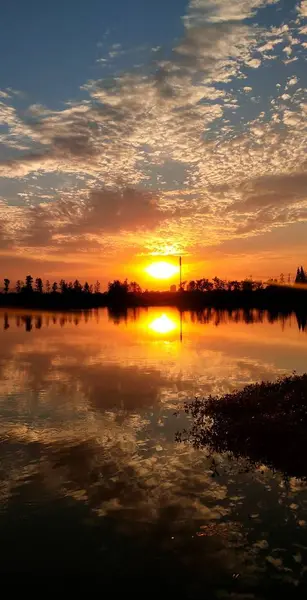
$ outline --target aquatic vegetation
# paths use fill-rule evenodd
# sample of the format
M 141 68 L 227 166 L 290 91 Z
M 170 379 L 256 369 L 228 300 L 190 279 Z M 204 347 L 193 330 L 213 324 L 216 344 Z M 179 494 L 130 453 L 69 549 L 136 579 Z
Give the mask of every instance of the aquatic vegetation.
M 263 382 L 247 386 L 241 390 L 221 396 L 210 396 L 204 399 L 195 399 L 192 403 L 185 403 L 185 410 L 192 420 L 191 428 L 177 434 L 177 441 L 189 441 L 196 448 L 206 447 L 210 452 L 229 453 L 231 457 L 245 459 L 249 465 L 258 466 L 265 465 L 286 475 L 307 478 L 306 444 L 307 434 L 307 374 L 301 376 L 295 374 L 280 378 L 274 382 Z

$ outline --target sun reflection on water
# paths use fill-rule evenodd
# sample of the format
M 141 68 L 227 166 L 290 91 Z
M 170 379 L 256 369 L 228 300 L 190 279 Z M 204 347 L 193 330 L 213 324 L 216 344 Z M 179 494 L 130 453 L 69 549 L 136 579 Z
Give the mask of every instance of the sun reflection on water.
M 149 323 L 148 328 L 156 333 L 161 334 L 166 334 L 171 333 L 178 329 L 178 325 L 175 321 L 170 318 L 165 314 L 164 314 L 159 317 L 155 319 L 151 322 Z

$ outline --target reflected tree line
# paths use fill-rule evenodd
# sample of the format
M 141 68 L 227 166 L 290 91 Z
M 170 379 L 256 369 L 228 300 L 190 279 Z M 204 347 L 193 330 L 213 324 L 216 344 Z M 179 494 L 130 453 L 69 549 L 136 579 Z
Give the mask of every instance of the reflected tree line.
M 307 318 L 305 314 L 294 311 L 288 311 L 257 309 L 237 309 L 219 310 L 209 307 L 207 309 L 199 311 L 191 311 L 190 314 L 191 321 L 194 323 L 208 324 L 213 322 L 217 327 L 221 324 L 234 323 L 257 324 L 261 324 L 267 322 L 271 324 L 278 322 L 284 327 L 291 318 L 294 317 L 296 321 L 298 328 L 303 331 L 307 330 Z
M 5 330 L 9 329 L 11 324 L 12 324 L 18 328 L 23 328 L 28 332 L 32 331 L 32 329 L 41 329 L 43 326 L 48 327 L 54 325 L 62 327 L 68 324 L 72 324 L 77 326 L 82 322 L 86 323 L 95 317 L 98 322 L 99 318 L 97 311 L 87 310 L 76 313 L 68 313 L 64 315 L 60 314 L 48 315 L 37 315 L 33 314 L 17 315 L 10 315 L 6 312 L 3 317 L 3 329 Z
M 192 324 L 208 325 L 212 323 L 217 327 L 223 324 L 235 324 L 237 323 L 254 324 L 268 323 L 273 324 L 277 322 L 281 323 L 283 329 L 294 318 L 298 328 L 301 331 L 307 331 L 307 318 L 305 314 L 294 311 L 276 311 L 257 309 L 239 309 L 219 310 L 209 307 L 199 311 L 192 311 L 178 312 L 178 316 L 186 322 L 188 318 Z M 77 326 L 81 323 L 87 323 L 94 319 L 98 324 L 99 320 L 99 312 L 96 308 L 74 312 L 62 314 L 57 313 L 53 314 L 21 314 L 13 315 L 5 312 L 3 316 L 3 329 L 8 330 L 12 324 L 18 328 L 23 328 L 28 332 L 55 325 L 62 327 L 66 325 L 72 325 Z M 142 318 L 142 309 L 138 308 L 125 309 L 120 311 L 108 307 L 108 316 L 110 321 L 117 325 L 136 322 Z

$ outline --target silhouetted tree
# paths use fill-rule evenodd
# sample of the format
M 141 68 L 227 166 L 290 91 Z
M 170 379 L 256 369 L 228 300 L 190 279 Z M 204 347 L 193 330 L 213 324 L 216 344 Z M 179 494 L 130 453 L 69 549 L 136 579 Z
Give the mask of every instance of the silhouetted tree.
M 197 280 L 194 282 L 190 282 L 190 284 L 188 284 L 188 288 L 191 283 L 192 283 L 192 289 L 194 286 L 195 283 L 195 287 L 194 289 L 198 291 L 203 292 L 211 291 L 213 288 L 213 284 L 208 281 L 210 280 L 206 279 L 202 278 L 202 279 Z
M 101 293 L 100 292 L 101 285 L 99 281 L 97 280 L 94 286 L 94 292 L 97 294 Z
M 249 279 L 247 279 L 242 282 L 242 290 L 245 292 L 249 292 L 253 290 L 253 281 Z
M 135 294 L 139 294 L 143 291 L 142 290 L 140 286 L 137 282 L 130 282 L 128 286 L 128 291 Z
M 75 280 L 73 284 L 73 286 L 74 292 L 79 293 L 82 291 L 82 286 L 80 282 L 78 281 L 80 280 Z
M 241 282 L 237 281 L 238 280 L 234 280 L 228 283 L 228 287 L 229 291 L 233 291 L 237 292 L 241 290 L 242 286 Z
M 58 289 L 58 285 L 57 282 L 54 282 L 52 285 L 52 292 L 55 293 L 56 293 Z
M 48 280 L 46 280 L 45 288 L 47 293 L 49 294 L 51 289 L 50 281 Z
M 4 293 L 6 293 L 6 295 L 9 291 L 10 280 L 7 278 L 5 278 L 4 281 Z
M 87 294 L 91 293 L 92 289 L 91 291 L 91 287 L 88 282 L 85 282 L 83 289 L 83 291 Z
M 215 290 L 220 291 L 222 291 L 226 289 L 226 282 L 222 280 L 217 277 L 216 276 L 213 280 Z
M 296 284 L 306 284 L 307 282 L 307 278 L 304 270 L 302 266 L 301 267 L 297 269 L 297 273 L 295 281 Z
M 66 281 L 63 279 L 61 279 L 59 284 L 61 293 L 64 294 L 67 292 L 68 287 Z
M 25 291 L 29 293 L 33 292 L 33 277 L 31 275 L 27 275 L 29 276 L 26 276 L 25 287 Z
M 19 280 L 17 280 L 16 285 L 16 292 L 19 293 L 21 292 L 22 286 L 22 282 Z
M 196 288 L 196 282 L 193 280 L 192 280 L 188 283 L 187 287 L 187 291 L 190 292 L 194 292 Z
M 202 279 L 201 282 L 201 287 L 202 291 L 207 292 L 211 292 L 213 289 L 213 283 L 207 279 Z
M 42 294 L 43 292 L 43 283 L 41 278 L 36 278 L 35 282 L 35 286 L 36 292 Z
M 128 283 L 126 279 L 123 283 L 119 280 L 114 280 L 113 282 L 109 282 L 108 287 L 108 294 L 111 301 L 112 302 L 117 304 L 124 303 L 127 301 L 128 288 Z

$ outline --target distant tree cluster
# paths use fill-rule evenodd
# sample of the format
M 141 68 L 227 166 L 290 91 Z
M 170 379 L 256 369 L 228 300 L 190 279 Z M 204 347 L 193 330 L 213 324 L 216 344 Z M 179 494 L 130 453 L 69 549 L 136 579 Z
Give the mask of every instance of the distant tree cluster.
M 51 283 L 48 279 L 44 284 L 42 278 L 36 278 L 35 281 L 31 275 L 27 275 L 25 281 L 17 280 L 15 288 L 10 288 L 10 280 L 6 278 L 4 280 L 3 292 L 6 294 L 14 292 L 18 294 L 26 293 L 27 294 L 51 294 L 60 293 L 64 295 L 73 293 L 74 294 L 101 294 L 101 285 L 98 280 L 94 285 L 90 284 L 86 281 L 83 285 L 77 278 L 74 282 L 61 279 L 59 282 L 55 281 Z M 124 295 L 129 293 L 136 294 L 142 293 L 141 287 L 136 281 L 129 282 L 127 279 L 123 281 L 117 280 L 108 283 L 108 293 L 111 295 Z
M 6 278 L 4 280 L 4 293 L 8 294 L 7 293 L 9 292 L 10 280 Z
M 216 277 L 212 280 L 206 279 L 204 278 L 182 283 L 181 288 L 179 288 L 179 292 L 203 292 L 226 291 L 230 292 L 241 291 L 254 291 L 263 289 L 263 283 L 259 281 L 254 281 L 251 279 L 246 279 L 242 281 L 226 281 Z M 114 280 L 113 282 L 109 282 L 108 287 L 108 292 L 109 296 L 118 297 L 123 296 L 129 293 L 137 295 L 142 293 L 142 289 L 138 283 L 134 282 L 128 282 L 128 280 L 121 281 L 119 280 Z
M 74 282 L 61 279 L 58 283 L 57 281 L 51 282 L 47 279 L 44 284 L 41 278 L 34 279 L 31 275 L 27 275 L 24 281 L 18 280 L 14 289 L 10 287 L 10 280 L 5 277 L 4 282 L 3 291 L 5 295 L 10 294 L 22 296 L 28 300 L 31 298 L 35 299 L 37 304 L 38 296 L 50 296 L 50 302 L 58 302 L 61 296 L 65 298 L 65 305 L 71 301 L 72 305 L 79 304 L 82 299 L 86 300 L 86 305 L 91 303 L 89 298 L 91 295 L 96 296 L 107 296 L 110 302 L 115 304 L 126 303 L 128 295 L 136 297 L 142 293 L 142 289 L 138 283 L 134 281 L 130 282 L 127 279 L 123 281 L 115 280 L 108 283 L 108 290 L 106 294 L 101 294 L 101 285 L 98 280 L 94 285 L 86 281 L 83 285 L 77 278 Z
M 298 267 L 295 282 L 297 284 L 307 284 L 307 277 L 304 270 L 302 266 L 300 267 Z
M 52 284 L 48 279 L 43 285 L 43 280 L 40 278 L 36 278 L 35 281 L 31 275 L 26 275 L 25 281 L 17 280 L 15 290 L 10 290 L 10 280 L 6 278 L 4 280 L 4 293 L 7 294 L 11 291 L 14 291 L 18 294 L 54 294 L 59 292 L 63 294 L 75 293 L 86 293 L 84 294 L 100 293 L 100 282 L 98 281 L 93 285 L 86 282 L 82 285 L 77 279 L 73 282 L 67 282 L 62 278 L 59 283 L 55 281 Z
M 197 291 L 202 292 L 225 291 L 231 292 L 246 291 L 255 291 L 263 288 L 263 283 L 258 281 L 254 281 L 251 279 L 246 279 L 242 281 L 233 280 L 229 281 L 220 279 L 216 276 L 213 280 L 205 279 L 193 280 L 189 282 L 184 285 L 184 289 L 188 292 L 193 292 Z

